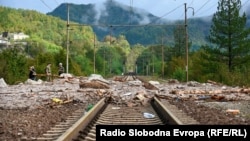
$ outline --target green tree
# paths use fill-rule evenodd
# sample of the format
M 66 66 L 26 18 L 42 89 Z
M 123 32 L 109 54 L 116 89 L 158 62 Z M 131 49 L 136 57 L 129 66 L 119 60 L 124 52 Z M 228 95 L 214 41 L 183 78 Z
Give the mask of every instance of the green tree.
M 182 56 L 184 56 L 186 54 L 185 51 L 185 31 L 184 26 L 180 26 L 180 25 L 176 27 L 175 26 L 174 33 L 174 39 L 175 43 L 173 51 L 174 49 L 175 53 L 174 55 L 177 57 Z
M 212 58 L 216 61 L 220 61 L 222 63 L 227 64 L 228 68 L 228 69 L 231 73 L 236 66 L 239 66 L 245 63 L 249 57 L 249 54 L 250 50 L 249 50 L 247 45 L 249 42 L 249 37 L 250 29 L 245 27 L 247 18 L 245 13 L 241 14 L 240 16 L 241 2 L 240 0 L 219 0 L 217 10 L 212 19 L 212 23 L 210 31 L 210 35 L 208 37 L 209 41 L 215 45 L 213 48 L 209 48 L 209 49 L 213 54 L 214 58 Z
M 11 47 L 2 51 L 0 55 L 0 62 L 1 66 L 0 73 L 0 78 L 4 78 L 5 81 L 9 84 L 14 84 L 17 82 L 26 80 L 28 77 L 28 67 L 26 64 L 26 63 L 28 60 L 24 55 L 22 51 L 19 46 L 15 46 Z M 4 58 L 8 58 L 9 59 L 4 59 Z

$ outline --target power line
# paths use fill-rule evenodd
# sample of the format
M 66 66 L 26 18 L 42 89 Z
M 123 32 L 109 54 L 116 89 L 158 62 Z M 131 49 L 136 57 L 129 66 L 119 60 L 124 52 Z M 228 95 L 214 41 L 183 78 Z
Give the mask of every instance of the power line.
M 191 0 L 193 1 L 189 4 L 192 5 L 194 1 L 195 0 Z
M 201 11 L 198 15 L 201 15 L 211 9 L 216 5 L 218 4 L 216 3 L 214 4 L 202 12 Z M 196 15 L 197 17 L 197 12 L 196 11 Z
M 218 4 L 219 3 L 214 3 L 214 4 L 210 6 L 210 7 L 205 10 L 203 10 L 203 12 L 200 12 L 198 15 L 201 15 L 204 13 L 205 13 L 209 10 L 213 8 L 214 6 Z M 209 0 L 205 2 L 202 6 L 203 7 L 200 7 L 196 12 L 196 17 L 197 15 L 197 14 L 200 10 L 201 11 L 201 9 L 205 7 L 204 6 L 208 4 Z M 245 4 L 242 4 L 241 8 L 245 6 L 250 0 L 248 0 L 243 3 Z
M 42 0 L 40 0 L 45 6 L 51 10 L 53 10 Z
M 124 24 L 111 25 L 101 24 L 75 24 L 71 23 L 70 26 L 92 26 L 107 27 L 136 27 L 151 26 L 166 26 L 181 25 L 185 25 L 183 24 L 142 24 L 138 25 Z
M 198 13 L 207 3 L 208 5 L 209 0 L 208 0 L 195 12 Z
M 247 0 L 241 7 L 241 8 L 245 6 L 250 0 Z
M 56 4 L 59 5 L 60 5 L 57 0 L 55 0 Z
M 170 14 L 179 8 L 183 6 L 184 5 L 180 5 L 178 6 L 172 10 L 164 14 L 154 21 L 149 23 L 150 24 L 155 22 Z
M 107 25 L 109 26 L 124 27 L 136 27 L 151 26 L 165 26 L 167 25 L 159 24 L 151 24 L 154 23 L 157 21 L 170 14 L 179 8 L 183 6 L 184 5 L 180 5 L 178 6 L 172 10 L 166 13 L 159 17 L 155 20 L 147 24 L 135 25 L 129 25 L 131 24 L 127 25 Z M 168 24 L 170 26 L 174 26 L 172 25 Z M 131 29 L 127 29 L 127 31 L 129 30 Z M 105 25 L 103 26 L 108 26 L 106 25 Z M 130 2 L 132 3 L 131 0 Z M 174 25 L 176 25 L 175 23 Z

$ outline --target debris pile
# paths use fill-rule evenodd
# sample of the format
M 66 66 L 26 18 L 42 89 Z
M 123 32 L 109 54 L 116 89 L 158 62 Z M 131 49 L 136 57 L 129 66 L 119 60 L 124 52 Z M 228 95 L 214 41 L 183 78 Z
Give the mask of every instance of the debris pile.
M 247 100 L 250 100 L 250 88 L 244 88 L 225 86 L 210 80 L 206 83 L 200 83 L 192 81 L 185 84 L 181 83 L 173 79 L 166 81 L 168 83 L 160 83 L 157 81 L 146 81 L 141 78 L 132 75 L 118 76 L 111 80 L 106 80 L 101 75 L 93 74 L 88 77 L 77 77 L 70 75 L 68 75 L 59 79 L 55 79 L 51 82 L 35 81 L 27 80 L 26 83 L 12 86 L 8 86 L 2 78 L 0 82 L 0 87 L 6 87 L 0 93 L 3 102 L 0 103 L 0 107 L 4 107 L 7 109 L 12 109 L 16 107 L 26 107 L 24 108 L 40 107 L 37 105 L 46 105 L 46 103 L 53 106 L 60 105 L 76 101 L 80 101 L 87 104 L 94 104 L 102 98 L 106 97 L 110 98 L 112 103 L 124 106 L 138 106 L 147 105 L 150 100 L 155 96 L 156 96 L 162 99 L 177 99 L 181 101 L 186 100 L 191 100 L 209 102 L 215 101 L 220 102 Z M 67 96 L 62 98 L 62 94 Z
M 99 81 L 90 81 L 86 82 L 81 82 L 79 85 L 79 87 L 83 89 L 83 88 L 87 88 L 100 89 L 109 89 L 110 87 L 106 84 Z
M 155 95 L 160 99 L 167 99 L 168 102 L 174 105 L 198 121 L 203 124 L 249 124 L 250 102 L 250 88 L 233 87 L 227 86 L 211 81 L 204 83 L 193 82 L 181 83 L 174 79 L 166 80 L 162 80 L 160 84 L 158 81 L 146 81 L 137 77 L 127 75 L 106 80 L 99 75 L 94 74 L 88 77 L 65 76 L 55 79 L 51 82 L 41 81 L 43 82 L 26 80 L 28 83 L 21 83 L 14 85 L 9 85 L 5 83 L 3 79 L 0 79 L 0 127 L 0 140 L 16 140 L 21 136 L 36 137 L 45 132 L 58 122 L 65 121 L 65 118 L 69 116 L 76 110 L 88 111 L 102 98 L 107 97 L 114 104 L 114 108 L 120 108 L 124 106 L 132 107 L 137 106 L 146 106 Z M 144 112 L 143 115 L 146 118 L 151 118 L 155 116 L 150 113 Z
M 8 86 L 2 77 L 0 80 L 0 87 L 3 88 Z

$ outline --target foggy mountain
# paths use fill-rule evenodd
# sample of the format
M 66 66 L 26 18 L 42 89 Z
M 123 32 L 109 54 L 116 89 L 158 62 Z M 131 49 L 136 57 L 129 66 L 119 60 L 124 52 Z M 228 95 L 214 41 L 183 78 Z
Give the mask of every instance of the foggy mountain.
M 173 26 L 163 26 L 167 24 L 172 24 L 170 20 L 162 19 L 153 15 L 145 10 L 121 4 L 117 2 L 108 0 L 102 5 L 89 4 L 87 5 L 82 4 L 80 5 L 69 3 L 69 21 L 71 21 L 92 26 L 93 30 L 97 35 L 99 40 L 101 40 L 106 36 L 112 34 L 112 36 L 116 36 L 120 34 L 125 35 L 130 44 L 134 44 L 139 43 L 144 45 L 153 44 L 157 43 L 159 36 L 163 30 L 167 30 L 172 32 Z M 54 10 L 46 15 L 49 15 L 59 17 L 64 20 L 67 20 L 67 2 L 59 6 Z M 173 41 L 172 33 L 168 35 Z M 159 26 L 151 26 L 156 24 Z
M 92 26 L 93 30 L 97 35 L 99 40 L 102 40 L 105 36 L 109 35 L 113 36 L 124 35 L 131 45 L 138 43 L 144 45 L 159 44 L 159 40 L 163 37 L 166 43 L 164 44 L 174 45 L 174 33 L 173 29 L 178 25 L 184 25 L 184 20 L 179 20 L 173 21 L 165 19 L 155 16 L 143 9 L 128 6 L 112 0 L 107 0 L 104 4 L 100 5 L 92 4 L 85 5 L 80 3 L 80 5 L 69 3 L 69 21 L 78 22 L 76 23 Z M 192 18 L 188 19 L 188 29 L 189 39 L 192 43 L 192 48 L 194 49 L 198 48 L 202 45 L 207 44 L 205 39 L 209 32 L 210 27 L 211 23 L 212 15 L 208 17 L 198 18 Z M 59 6 L 51 12 L 46 14 L 58 17 L 66 21 L 67 19 L 67 2 Z M 249 19 L 248 22 L 249 25 Z

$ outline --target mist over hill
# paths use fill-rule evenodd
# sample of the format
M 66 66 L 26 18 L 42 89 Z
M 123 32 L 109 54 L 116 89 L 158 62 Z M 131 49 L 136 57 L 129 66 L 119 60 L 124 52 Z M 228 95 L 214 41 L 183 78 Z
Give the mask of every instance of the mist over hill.
M 121 34 L 124 35 L 131 45 L 138 44 L 146 45 L 155 44 L 159 44 L 161 38 L 164 38 L 165 44 L 174 45 L 174 28 L 179 25 L 184 25 L 184 20 L 179 20 L 173 21 L 165 19 L 155 16 L 143 9 L 140 9 L 135 7 L 131 8 L 130 6 L 125 5 L 118 2 L 108 0 L 103 4 L 90 4 L 86 5 L 82 4 L 79 5 L 71 3 L 64 3 L 59 6 L 51 12 L 46 14 L 58 17 L 64 20 L 67 20 L 67 4 L 69 7 L 69 21 L 71 21 L 92 26 L 93 30 L 97 35 L 99 40 L 103 40 L 106 35 L 116 36 Z M 188 29 L 189 41 L 192 42 L 192 49 L 198 48 L 202 45 L 207 44 L 206 37 L 209 33 L 211 23 L 212 15 L 208 17 L 195 18 L 191 18 L 187 19 L 188 23 Z M 249 26 L 249 19 L 248 24 Z

